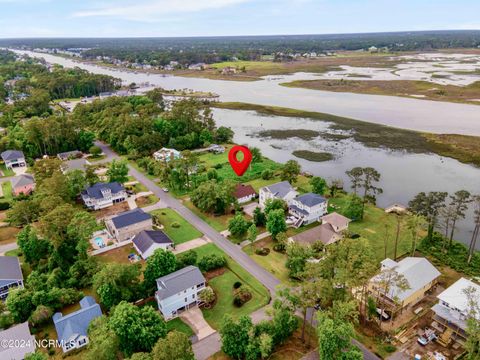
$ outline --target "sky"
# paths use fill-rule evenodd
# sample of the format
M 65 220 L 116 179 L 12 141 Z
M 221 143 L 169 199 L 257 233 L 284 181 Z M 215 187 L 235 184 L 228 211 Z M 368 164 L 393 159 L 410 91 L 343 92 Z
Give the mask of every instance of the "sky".
M 474 0 L 205 0 L 9 0 L 0 0 L 0 38 L 35 37 L 157 37 L 190 36 L 266 35 L 283 34 L 317 34 L 427 30 L 480 29 L 480 0 Z

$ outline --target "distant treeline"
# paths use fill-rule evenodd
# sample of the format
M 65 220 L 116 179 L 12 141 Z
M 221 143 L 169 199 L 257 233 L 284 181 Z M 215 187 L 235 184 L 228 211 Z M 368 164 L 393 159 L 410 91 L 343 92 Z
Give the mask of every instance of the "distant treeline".
M 470 48 L 480 46 L 480 31 L 464 30 L 460 31 L 432 31 L 410 32 L 353 34 L 266 36 L 209 37 L 187 38 L 126 38 L 44 39 L 0 39 L 0 46 L 35 48 L 55 48 L 60 49 L 89 48 L 81 53 L 86 58 L 94 58 L 98 56 L 108 56 L 119 60 L 132 62 L 164 65 L 173 60 L 182 63 L 195 63 L 200 62 L 211 63 L 221 61 L 230 60 L 235 57 L 241 60 L 257 60 L 263 55 L 281 52 L 285 53 L 322 52 L 329 51 L 366 49 L 371 46 L 382 47 L 387 47 L 393 51 L 429 50 L 443 48 Z

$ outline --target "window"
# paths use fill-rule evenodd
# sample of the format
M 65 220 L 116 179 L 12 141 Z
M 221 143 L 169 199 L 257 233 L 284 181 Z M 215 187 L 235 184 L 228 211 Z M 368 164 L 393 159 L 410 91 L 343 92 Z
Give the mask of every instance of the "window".
M 195 294 L 192 294 L 192 299 L 195 299 Z
M 185 298 L 185 304 L 187 302 L 187 298 Z

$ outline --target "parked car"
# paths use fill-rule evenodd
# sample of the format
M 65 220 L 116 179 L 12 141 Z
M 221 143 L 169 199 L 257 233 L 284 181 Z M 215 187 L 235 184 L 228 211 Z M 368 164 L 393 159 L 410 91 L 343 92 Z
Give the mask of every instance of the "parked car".
M 161 189 L 165 192 L 169 192 L 168 188 L 163 188 Z
M 386 312 L 383 309 L 383 311 L 379 308 L 377 308 L 376 311 L 380 319 L 381 316 L 381 320 L 384 321 L 388 321 L 390 319 L 390 315 Z
M 424 335 L 421 336 L 417 338 L 417 341 L 420 345 L 425 346 L 437 338 L 435 333 L 434 330 L 427 328 L 426 327 Z

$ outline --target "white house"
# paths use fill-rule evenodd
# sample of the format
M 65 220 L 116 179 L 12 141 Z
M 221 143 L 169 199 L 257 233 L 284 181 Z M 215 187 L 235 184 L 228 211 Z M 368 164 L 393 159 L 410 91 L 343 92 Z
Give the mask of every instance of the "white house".
M 259 193 L 259 203 L 261 208 L 265 208 L 266 202 L 270 199 L 274 199 L 276 198 L 281 199 L 290 204 L 293 199 L 298 195 L 298 192 L 294 190 L 290 183 L 287 181 L 284 181 L 267 186 L 260 188 Z
M 132 241 L 134 246 L 137 251 L 142 257 L 144 259 L 146 259 L 153 254 L 155 250 L 159 249 L 168 250 L 173 249 L 174 245 L 173 241 L 163 231 L 149 230 L 144 230 L 136 234 Z
M 205 288 L 206 280 L 198 268 L 193 266 L 188 266 L 173 273 L 157 279 L 157 289 L 155 296 L 160 311 L 167 321 L 178 316 L 181 312 L 199 304 L 201 302 L 198 297 L 198 293 Z
M 83 201 L 88 208 L 95 210 L 97 210 L 111 206 L 116 203 L 124 202 L 127 198 L 127 194 L 124 187 L 120 183 L 116 182 L 111 183 L 97 183 L 83 191 L 81 195 Z
M 62 342 L 62 349 L 64 353 L 80 348 L 87 345 L 89 341 L 87 331 L 91 321 L 96 318 L 102 316 L 102 312 L 100 306 L 96 303 L 94 298 L 90 296 L 86 296 L 80 300 L 80 309 L 67 315 L 63 316 L 62 313 L 58 312 L 53 315 L 53 320 L 57 333 L 58 340 Z
M 237 200 L 239 204 L 241 204 L 246 203 L 252 200 L 256 197 L 256 193 L 254 189 L 251 185 L 237 184 L 237 185 L 233 194 L 234 196 Z
M 22 151 L 16 150 L 8 150 L 1 153 L 1 157 L 5 164 L 6 168 L 12 169 L 16 167 L 22 167 L 26 166 L 25 156 L 24 155 Z
M 166 148 L 162 148 L 154 153 L 153 156 L 155 160 L 159 161 L 168 162 L 175 159 L 179 159 L 181 156 L 180 152 L 175 149 Z
M 23 276 L 18 257 L 12 256 L 0 256 L 0 300 L 4 300 L 8 297 L 9 291 L 18 287 L 23 288 Z
M 480 286 L 469 279 L 461 278 L 437 296 L 439 302 L 432 307 L 434 314 L 433 318 L 434 322 L 432 326 L 440 331 L 439 341 L 440 340 L 447 344 L 453 339 L 463 343 L 467 339 L 467 335 L 465 331 L 467 327 L 467 320 L 469 316 L 469 300 L 466 293 L 467 289 L 473 290 L 472 297 L 477 299 L 477 303 L 480 304 Z M 477 314 L 478 320 L 480 320 L 480 314 Z
M 319 195 L 312 193 L 308 193 L 296 197 L 290 202 L 289 207 L 289 213 L 297 219 L 295 222 L 295 226 L 298 227 L 302 225 L 307 225 L 317 221 L 323 216 L 327 213 L 328 201 L 323 197 Z

